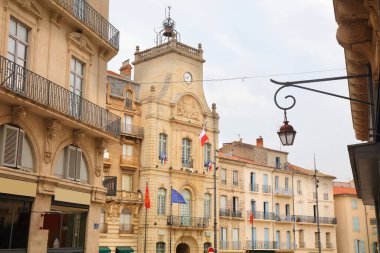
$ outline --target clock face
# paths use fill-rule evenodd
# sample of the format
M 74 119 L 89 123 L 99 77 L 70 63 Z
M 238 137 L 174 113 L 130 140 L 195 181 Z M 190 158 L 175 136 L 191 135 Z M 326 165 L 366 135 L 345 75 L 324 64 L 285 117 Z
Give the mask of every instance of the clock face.
M 192 81 L 192 76 L 190 72 L 185 72 L 184 75 L 184 81 L 188 84 L 190 84 Z

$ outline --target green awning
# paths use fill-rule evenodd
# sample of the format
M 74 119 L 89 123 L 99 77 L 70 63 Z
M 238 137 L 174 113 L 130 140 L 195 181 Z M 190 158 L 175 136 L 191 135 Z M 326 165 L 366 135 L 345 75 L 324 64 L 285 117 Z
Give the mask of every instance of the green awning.
M 110 253 L 111 251 L 112 250 L 108 247 L 102 246 L 100 247 L 99 248 L 99 253 Z
M 134 249 L 133 248 L 129 246 L 123 247 L 118 246 L 117 248 L 116 246 L 116 253 L 133 253 L 134 251 Z

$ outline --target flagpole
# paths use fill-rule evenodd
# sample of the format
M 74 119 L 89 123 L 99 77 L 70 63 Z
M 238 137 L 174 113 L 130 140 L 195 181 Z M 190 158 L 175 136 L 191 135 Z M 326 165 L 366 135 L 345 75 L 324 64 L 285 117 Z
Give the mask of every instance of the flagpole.
M 171 253 L 172 251 L 172 245 L 171 247 L 172 241 L 172 225 L 173 221 L 172 212 L 172 187 L 171 185 L 170 196 L 171 196 L 170 199 L 170 219 L 169 236 L 169 252 Z
M 251 210 L 252 219 L 251 226 L 251 230 L 252 236 L 251 234 L 252 238 L 251 237 L 252 241 L 252 252 L 254 253 L 255 249 L 254 242 L 255 244 L 253 233 L 254 230 L 252 229 L 254 228 L 253 225 L 253 219 L 254 219 L 253 215 L 253 211 Z
M 148 209 L 146 205 L 146 203 L 145 204 L 145 210 L 146 208 L 145 217 L 145 230 L 144 245 L 144 253 L 146 253 L 147 233 L 147 209 Z M 146 190 L 148 187 L 148 182 L 146 182 Z M 145 200 L 147 198 L 146 194 L 145 196 Z M 150 203 L 150 198 L 149 201 Z M 144 201 L 146 202 L 146 200 Z

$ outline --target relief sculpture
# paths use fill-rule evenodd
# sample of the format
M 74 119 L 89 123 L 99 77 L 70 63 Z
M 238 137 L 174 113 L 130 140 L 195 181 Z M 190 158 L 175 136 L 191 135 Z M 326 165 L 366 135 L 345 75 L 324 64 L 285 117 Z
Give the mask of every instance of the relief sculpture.
M 201 111 L 199 103 L 192 97 L 187 95 L 183 97 L 182 96 L 177 105 L 177 116 L 180 116 L 189 119 L 199 121 L 201 116 Z

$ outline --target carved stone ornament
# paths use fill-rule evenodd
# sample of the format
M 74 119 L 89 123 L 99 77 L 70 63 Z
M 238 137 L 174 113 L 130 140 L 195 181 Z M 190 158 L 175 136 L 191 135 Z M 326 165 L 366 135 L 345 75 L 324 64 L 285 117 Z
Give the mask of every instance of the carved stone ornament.
M 52 144 L 54 139 L 55 139 L 62 129 L 62 125 L 59 121 L 52 119 L 48 119 L 45 124 L 47 129 L 45 143 L 45 148 L 44 159 L 45 163 L 49 163 L 51 162 L 52 152 Z
M 26 117 L 27 113 L 25 107 L 21 106 L 13 106 L 11 110 L 12 115 L 12 119 L 15 124 L 20 123 L 24 121 Z
M 42 19 L 42 15 L 41 8 L 37 1 L 33 0 L 17 0 L 21 7 L 30 12 L 34 14 L 38 19 Z
M 100 177 L 102 173 L 103 164 L 104 152 L 105 150 L 108 146 L 108 141 L 105 139 L 101 138 L 97 138 L 96 141 L 96 168 L 95 175 L 98 177 Z
M 95 54 L 95 48 L 88 38 L 82 33 L 77 32 L 73 32 L 66 35 L 69 42 L 70 43 L 72 43 L 79 47 L 81 50 L 92 56 Z
M 191 96 L 187 95 L 186 95 L 182 97 L 181 97 L 177 105 L 177 116 L 180 116 L 189 119 L 199 121 L 201 117 L 201 109 L 199 104 L 197 100 Z
M 55 11 L 51 11 L 50 16 L 50 21 L 57 26 L 60 27 L 60 26 L 62 19 L 62 15 L 59 13 Z
M 83 142 L 85 134 L 84 133 L 82 130 L 74 130 L 73 137 L 73 143 L 74 145 L 80 147 Z

